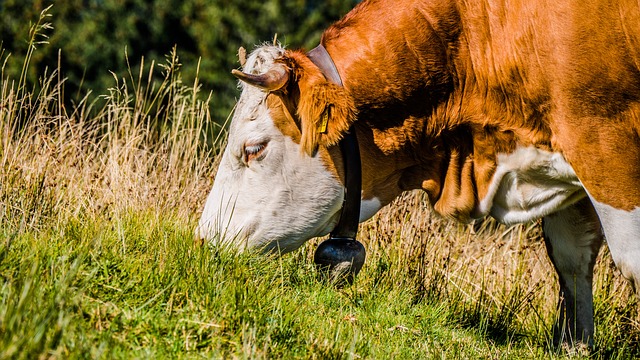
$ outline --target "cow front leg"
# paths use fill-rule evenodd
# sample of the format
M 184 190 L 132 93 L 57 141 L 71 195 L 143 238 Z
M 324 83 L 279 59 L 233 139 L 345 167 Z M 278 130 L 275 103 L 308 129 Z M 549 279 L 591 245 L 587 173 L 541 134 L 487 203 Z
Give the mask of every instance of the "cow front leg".
M 554 342 L 557 346 L 563 342 L 575 347 L 579 342 L 592 347 L 594 331 L 592 282 L 593 278 L 593 269 L 598 252 L 603 240 L 603 236 L 599 221 L 594 209 L 587 197 L 574 205 L 543 218 L 543 226 L 545 242 L 549 255 L 558 275 L 560 287 L 559 296 L 559 317 L 554 329 Z

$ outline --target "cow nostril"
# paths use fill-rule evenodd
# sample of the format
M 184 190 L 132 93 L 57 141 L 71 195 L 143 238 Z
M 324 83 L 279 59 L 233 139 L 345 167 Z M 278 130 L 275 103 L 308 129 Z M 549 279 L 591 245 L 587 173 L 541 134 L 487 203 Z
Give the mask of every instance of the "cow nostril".
M 259 161 L 264 157 L 264 151 L 267 147 L 268 141 L 264 141 L 257 143 L 245 143 L 243 150 L 243 154 L 244 162 L 248 165 L 250 161 L 254 160 Z

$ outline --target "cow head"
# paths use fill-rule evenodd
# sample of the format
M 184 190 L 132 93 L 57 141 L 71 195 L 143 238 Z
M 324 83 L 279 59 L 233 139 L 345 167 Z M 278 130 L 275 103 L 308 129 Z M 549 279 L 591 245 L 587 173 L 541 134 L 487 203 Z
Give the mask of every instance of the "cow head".
M 246 61 L 242 72 L 234 70 L 233 74 L 241 80 L 242 92 L 230 125 L 228 142 L 197 229 L 197 236 L 210 241 L 230 244 L 241 249 L 254 248 L 262 250 L 286 252 L 294 250 L 310 238 L 326 234 L 332 230 L 339 218 L 344 192 L 339 168 L 341 164 L 336 155 L 336 145 L 355 119 L 353 102 L 345 89 L 327 81 L 319 70 L 303 52 L 285 50 L 277 46 L 262 46 L 253 52 Z

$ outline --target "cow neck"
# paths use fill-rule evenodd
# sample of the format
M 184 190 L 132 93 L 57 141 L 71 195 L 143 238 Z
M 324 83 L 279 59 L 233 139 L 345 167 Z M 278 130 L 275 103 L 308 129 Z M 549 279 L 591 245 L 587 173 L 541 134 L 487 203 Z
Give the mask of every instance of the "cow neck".
M 358 143 L 353 124 L 347 133 L 346 132 L 339 143 L 344 165 L 345 187 L 343 203 L 339 222 L 330 234 L 330 238 L 339 239 L 349 239 L 354 240 L 357 234 L 360 214 L 362 178 L 361 169 L 361 162 Z M 340 86 L 344 86 L 334 62 L 323 45 L 321 44 L 307 53 L 307 55 L 312 62 L 320 69 L 326 79 Z

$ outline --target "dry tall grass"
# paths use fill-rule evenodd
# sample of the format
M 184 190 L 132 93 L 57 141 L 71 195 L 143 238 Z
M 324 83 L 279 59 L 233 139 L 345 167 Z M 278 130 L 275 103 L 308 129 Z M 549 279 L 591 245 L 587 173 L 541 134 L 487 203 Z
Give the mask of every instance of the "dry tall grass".
M 24 84 L 11 81 L 3 76 L 0 97 L 0 220 L 14 230 L 25 227 L 35 227 L 81 214 L 88 217 L 101 216 L 111 217 L 126 211 L 150 211 L 160 214 L 174 214 L 185 219 L 196 213 L 212 183 L 212 175 L 216 160 L 217 140 L 205 141 L 216 129 L 209 115 L 208 102 L 198 99 L 198 83 L 189 88 L 180 81 L 178 59 L 174 51 L 161 66 L 163 76 L 158 82 L 153 78 L 158 66 L 151 64 L 147 73 L 120 79 L 114 75 L 115 86 L 97 101 L 89 104 L 87 96 L 71 109 L 65 105 L 64 82 L 58 70 L 43 76 L 37 92 L 25 91 Z
M 390 276 L 407 288 L 416 290 L 416 302 L 425 299 L 438 301 L 460 316 L 453 320 L 460 326 L 480 327 L 494 338 L 504 341 L 523 334 L 534 334 L 541 339 L 550 339 L 551 326 L 557 315 L 558 280 L 547 255 L 539 222 L 508 227 L 489 219 L 475 225 L 463 225 L 440 219 L 431 212 L 426 195 L 415 191 L 402 196 L 360 228 L 362 241 L 366 243 L 368 254 L 389 260 L 383 269 L 368 269 L 379 277 Z M 640 314 L 637 301 L 629 284 L 615 267 L 605 246 L 601 251 L 596 266 L 594 283 L 597 348 L 604 354 L 624 344 L 640 344 Z M 539 344 L 551 350 L 551 343 Z

